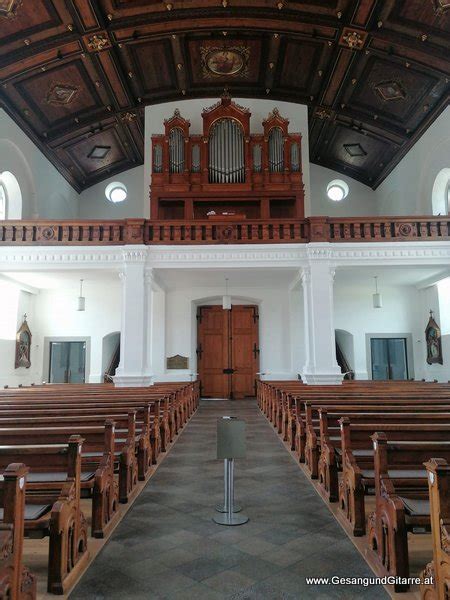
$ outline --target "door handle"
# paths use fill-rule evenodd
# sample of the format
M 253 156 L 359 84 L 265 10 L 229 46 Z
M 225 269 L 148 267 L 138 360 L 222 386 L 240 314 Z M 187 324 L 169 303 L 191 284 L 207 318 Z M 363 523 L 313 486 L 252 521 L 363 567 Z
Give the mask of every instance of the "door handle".
M 234 369 L 230 368 L 225 368 L 227 369 L 223 369 L 223 374 L 227 374 L 230 375 L 234 373 L 235 371 Z

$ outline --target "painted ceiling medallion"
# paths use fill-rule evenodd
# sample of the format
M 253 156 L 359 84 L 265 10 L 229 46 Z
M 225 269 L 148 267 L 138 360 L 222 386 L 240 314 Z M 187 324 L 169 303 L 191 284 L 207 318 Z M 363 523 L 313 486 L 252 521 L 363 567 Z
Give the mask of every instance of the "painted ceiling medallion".
M 71 103 L 75 98 L 79 91 L 79 88 L 71 85 L 59 83 L 53 83 L 50 87 L 47 94 L 46 99 L 47 103 L 53 105 L 59 106 L 60 105 L 67 105 Z
M 0 17 L 8 18 L 12 18 L 16 16 L 18 10 L 22 3 L 22 0 L 0 0 Z
M 360 157 L 367 156 L 367 153 L 362 146 L 358 143 L 353 143 L 355 144 L 344 144 L 343 146 L 349 156 L 354 157 Z
M 450 1 L 446 0 L 432 0 L 432 1 L 436 15 L 441 15 L 446 12 L 450 10 Z
M 233 77 L 248 77 L 248 62 L 250 54 L 250 49 L 245 46 L 215 47 L 200 47 L 202 71 L 203 78 L 230 76 Z
M 374 85 L 374 89 L 381 98 L 384 101 L 401 100 L 406 98 L 406 93 L 402 87 L 398 82 L 390 80 L 392 81 L 386 81 L 380 82 Z
M 108 155 L 111 150 L 111 146 L 105 146 L 95 145 L 89 153 L 87 157 L 91 159 L 98 160 L 103 160 Z

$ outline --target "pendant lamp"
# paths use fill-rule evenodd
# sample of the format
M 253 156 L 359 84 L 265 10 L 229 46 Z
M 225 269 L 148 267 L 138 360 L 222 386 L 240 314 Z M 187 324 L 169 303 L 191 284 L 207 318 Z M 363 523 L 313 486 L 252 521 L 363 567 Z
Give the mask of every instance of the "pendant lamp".
M 80 279 L 80 294 L 78 298 L 78 306 L 77 311 L 85 311 L 85 298 L 83 295 L 83 279 Z
M 374 277 L 375 281 L 375 292 L 373 295 L 373 307 L 376 308 L 382 308 L 382 297 L 381 293 L 378 292 L 378 281 L 377 283 L 378 277 L 376 276 Z

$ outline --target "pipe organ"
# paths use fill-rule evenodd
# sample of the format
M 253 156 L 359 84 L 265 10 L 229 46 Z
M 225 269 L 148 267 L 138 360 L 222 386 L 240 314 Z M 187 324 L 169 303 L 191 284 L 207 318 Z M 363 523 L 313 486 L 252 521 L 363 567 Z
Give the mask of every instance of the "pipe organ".
M 172 117 L 164 121 L 164 135 L 152 135 L 151 218 L 157 220 L 196 220 L 271 219 L 301 219 L 304 215 L 304 195 L 301 164 L 301 134 L 288 132 L 289 123 L 275 108 L 262 123 L 262 133 L 252 134 L 250 130 L 250 111 L 234 103 L 226 93 L 218 103 L 202 112 L 203 132 L 190 134 L 190 124 L 177 109 Z
M 212 126 L 208 141 L 209 161 L 208 165 L 209 179 L 209 183 L 243 183 L 245 179 L 244 166 L 245 168 L 244 153 L 244 138 L 242 128 L 238 122 L 229 118 L 225 118 L 219 120 Z

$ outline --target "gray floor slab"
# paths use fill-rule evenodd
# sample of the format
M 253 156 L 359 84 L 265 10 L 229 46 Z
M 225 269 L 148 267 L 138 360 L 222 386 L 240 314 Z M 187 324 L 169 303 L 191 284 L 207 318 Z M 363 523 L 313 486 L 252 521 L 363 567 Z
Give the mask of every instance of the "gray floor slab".
M 98 600 L 122 598 L 168 599 L 290 600 L 302 598 L 389 598 L 382 587 L 338 586 L 309 586 L 304 578 L 312 576 L 373 576 L 371 571 L 285 449 L 269 424 L 259 411 L 255 401 L 234 401 L 203 400 L 199 409 L 174 447 L 71 595 L 71 600 Z M 213 523 L 214 506 L 223 499 L 223 461 L 216 460 L 216 419 L 225 414 L 238 416 L 247 422 L 247 458 L 237 461 L 235 471 L 237 499 L 250 519 L 248 524 L 238 527 L 224 527 Z

